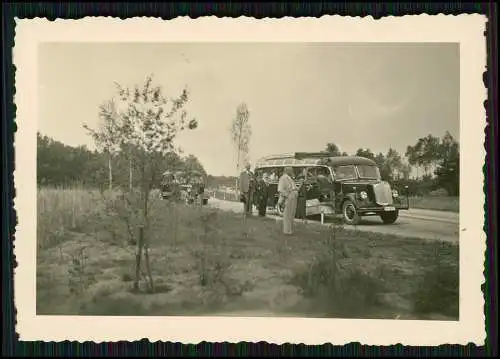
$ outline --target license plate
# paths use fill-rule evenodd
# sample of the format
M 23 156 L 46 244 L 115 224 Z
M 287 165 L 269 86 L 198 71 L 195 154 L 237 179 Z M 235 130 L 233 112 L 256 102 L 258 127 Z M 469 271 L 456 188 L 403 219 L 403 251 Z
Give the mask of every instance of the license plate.
M 389 211 L 387 212 L 391 211 L 395 211 L 396 210 L 395 207 L 386 207 L 385 206 L 384 211 Z

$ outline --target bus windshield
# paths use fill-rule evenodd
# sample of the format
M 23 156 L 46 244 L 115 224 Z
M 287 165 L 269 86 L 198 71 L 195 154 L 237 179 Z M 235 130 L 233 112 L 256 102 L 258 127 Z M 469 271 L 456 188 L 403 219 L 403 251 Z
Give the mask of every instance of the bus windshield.
M 375 179 L 379 180 L 380 178 L 380 174 L 379 170 L 377 166 L 367 165 L 358 165 L 357 167 L 360 178 L 369 179 Z
M 355 167 L 352 165 L 348 165 L 344 166 L 338 166 L 335 170 L 335 177 L 339 180 L 355 179 L 357 177 L 356 174 Z

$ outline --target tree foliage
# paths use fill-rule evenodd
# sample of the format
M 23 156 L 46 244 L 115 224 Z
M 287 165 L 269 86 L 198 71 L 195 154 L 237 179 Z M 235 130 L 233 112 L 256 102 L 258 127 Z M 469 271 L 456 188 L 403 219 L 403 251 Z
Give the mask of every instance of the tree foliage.
M 407 149 L 405 154 L 408 159 L 409 164 L 413 166 L 417 166 L 423 168 L 424 176 L 431 176 L 433 167 L 436 167 L 440 159 L 440 139 L 430 134 L 425 137 L 419 138 L 415 145 L 411 146 L 407 146 Z
M 364 148 L 359 148 L 356 152 L 355 156 L 364 157 L 373 160 L 375 160 L 375 155 L 370 149 Z
M 75 147 L 66 145 L 38 132 L 37 137 L 37 182 L 39 186 L 68 187 L 80 186 L 90 188 L 104 188 L 108 180 L 107 166 L 108 160 L 108 154 L 103 151 L 92 151 L 84 146 Z M 165 170 L 184 171 L 188 168 L 193 168 L 193 164 L 188 164 L 187 161 L 194 162 L 192 158 L 196 158 L 198 172 L 207 173 L 196 157 L 192 155 L 183 158 L 173 151 L 162 158 L 159 168 Z M 129 159 L 126 152 L 115 155 L 112 160 L 113 170 L 113 182 L 116 188 L 127 188 L 129 183 Z M 133 187 L 139 186 L 139 171 L 134 167 L 134 177 Z
M 442 139 L 439 149 L 439 153 L 440 161 L 435 173 L 437 177 L 437 182 L 442 188 L 446 189 L 449 195 L 459 196 L 460 186 L 459 176 L 460 168 L 460 159 L 459 144 L 448 131 Z
M 106 178 L 106 161 L 105 154 L 95 151 L 91 151 L 84 146 L 73 147 L 54 140 L 38 132 L 37 135 L 37 183 L 41 186 L 54 186 L 65 187 L 74 186 L 75 184 L 93 186 L 103 182 Z
M 85 123 L 83 127 L 89 132 L 93 139 L 97 148 L 103 151 L 107 154 L 108 170 L 108 176 L 109 188 L 111 191 L 113 184 L 113 165 L 112 167 L 113 158 L 120 150 L 120 133 L 118 121 L 118 117 L 114 100 L 109 100 L 99 106 L 98 114 L 100 121 L 97 129 L 95 130 L 90 129 Z
M 246 104 L 247 103 L 241 103 L 237 108 L 235 117 L 232 122 L 230 130 L 231 138 L 234 147 L 236 152 L 237 162 L 237 171 L 240 172 L 241 168 L 242 161 L 247 161 L 249 153 L 251 136 L 252 134 L 252 129 L 249 121 L 250 113 Z
M 459 148 L 459 144 L 448 131 L 442 138 L 437 137 L 430 134 L 417 140 L 415 144 L 407 146 L 406 152 L 402 155 L 393 148 L 389 148 L 388 153 L 379 152 L 377 155 L 367 148 L 359 148 L 354 155 L 367 158 L 374 160 L 379 168 L 383 180 L 390 181 L 409 181 L 412 169 L 416 169 L 417 177 L 416 181 L 422 182 L 422 188 L 424 192 L 439 188 L 445 189 L 449 195 L 459 195 L 459 167 L 460 163 Z M 337 144 L 331 142 L 326 144 L 326 151 L 333 156 L 339 156 L 344 155 Z M 435 179 L 431 178 L 434 173 Z M 419 171 L 423 168 L 423 173 Z M 423 174 L 420 178 L 419 174 Z
M 98 111 L 104 125 L 95 130 L 85 126 L 98 146 L 103 146 L 109 151 L 125 153 L 129 161 L 129 169 L 135 168 L 138 172 L 140 203 L 138 210 L 140 214 L 139 234 L 137 243 L 135 288 L 138 289 L 142 254 L 144 253 L 151 291 L 154 291 L 154 284 L 151 274 L 149 258 L 149 207 L 151 190 L 159 182 L 167 156 L 177 152 L 174 141 L 178 133 L 186 129 L 197 129 L 197 119 L 188 119 L 187 112 L 184 108 L 188 100 L 188 92 L 185 88 L 178 98 L 169 99 L 163 94 L 160 86 L 154 85 L 152 77 L 148 76 L 143 86 L 124 87 L 116 82 L 117 94 L 117 99 L 110 102 L 111 106 L 101 106 Z
M 330 155 L 334 157 L 339 156 L 348 156 L 348 153 L 346 152 L 342 152 L 338 146 L 334 143 L 333 142 L 329 142 L 326 146 L 325 151 L 329 153 Z

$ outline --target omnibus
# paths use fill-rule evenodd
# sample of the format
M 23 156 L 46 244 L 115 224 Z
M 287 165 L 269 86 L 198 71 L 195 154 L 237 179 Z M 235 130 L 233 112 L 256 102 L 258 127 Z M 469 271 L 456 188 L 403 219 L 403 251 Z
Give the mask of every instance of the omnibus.
M 325 152 L 296 152 L 296 153 L 268 156 L 256 161 L 255 171 L 257 175 L 261 174 L 268 185 L 268 207 L 274 208 L 281 215 L 281 210 L 277 204 L 279 196 L 277 190 L 279 178 L 283 173 L 285 167 L 291 167 L 294 171 L 294 179 L 298 188 L 305 186 L 306 205 L 305 216 L 311 216 L 319 214 L 330 215 L 341 215 L 345 223 L 352 225 L 359 224 L 363 216 L 380 216 L 384 224 L 392 224 L 397 220 L 400 210 L 409 210 L 408 189 L 406 185 L 403 194 L 381 179 L 379 170 L 375 162 L 367 158 L 355 156 L 343 156 L 333 157 Z M 402 195 L 406 195 L 406 201 L 403 200 Z

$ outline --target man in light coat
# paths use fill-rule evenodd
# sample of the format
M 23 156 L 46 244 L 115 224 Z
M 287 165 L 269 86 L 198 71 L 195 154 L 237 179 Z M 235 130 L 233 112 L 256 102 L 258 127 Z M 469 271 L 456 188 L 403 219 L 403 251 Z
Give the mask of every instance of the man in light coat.
M 280 177 L 278 185 L 279 199 L 279 206 L 284 205 L 283 216 L 283 230 L 284 234 L 289 235 L 293 234 L 293 224 L 297 206 L 298 191 L 296 187 L 295 183 L 293 179 L 293 171 L 292 167 L 286 167 L 282 176 Z
M 250 164 L 246 164 L 245 169 L 240 175 L 240 192 L 242 196 L 242 200 L 244 203 L 244 211 L 247 215 L 252 213 L 252 186 L 253 174 L 250 169 L 251 169 Z

